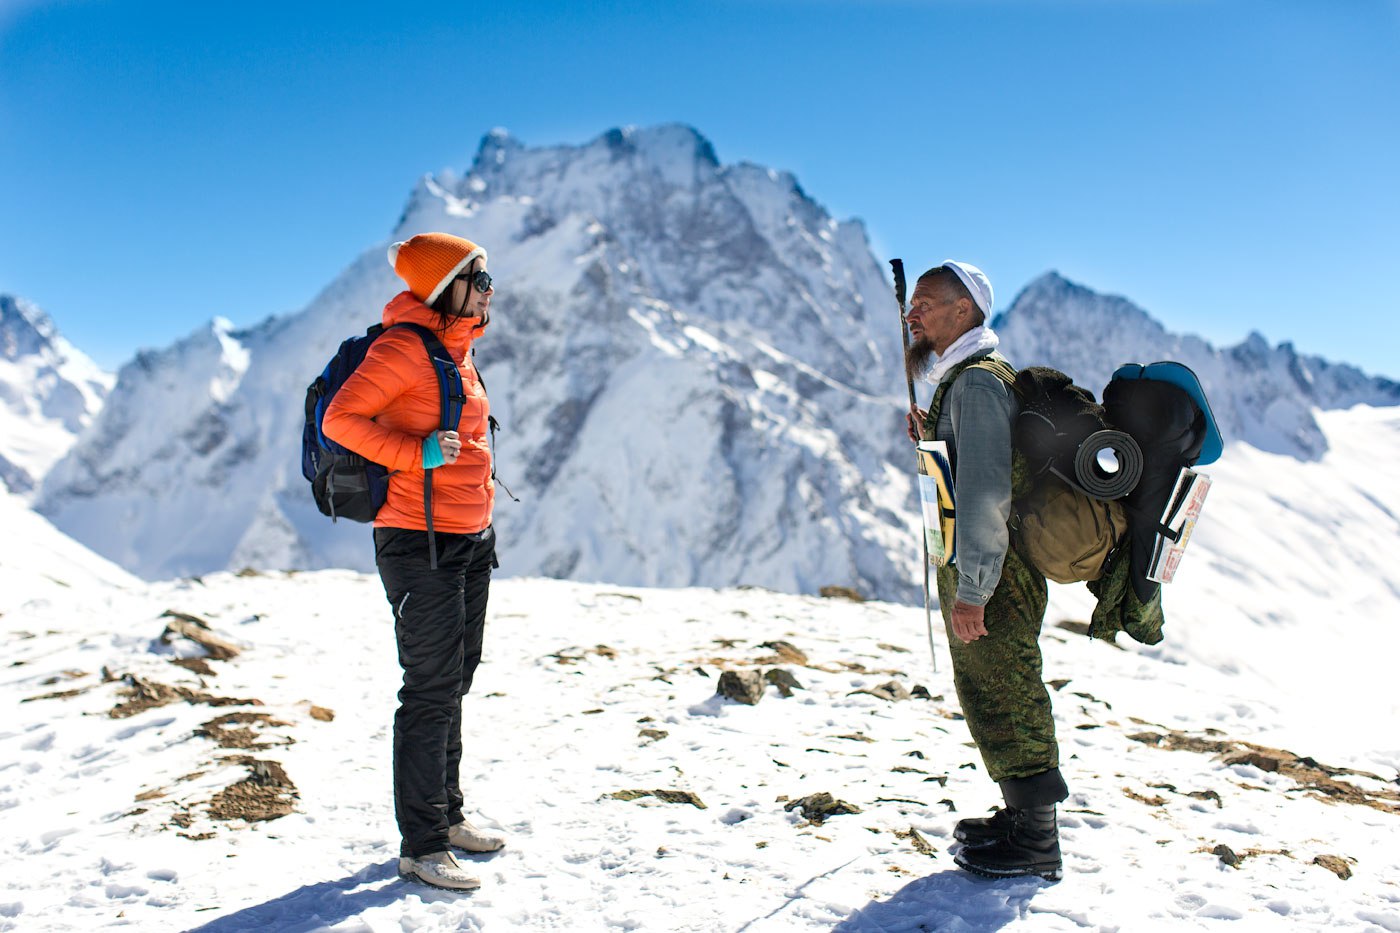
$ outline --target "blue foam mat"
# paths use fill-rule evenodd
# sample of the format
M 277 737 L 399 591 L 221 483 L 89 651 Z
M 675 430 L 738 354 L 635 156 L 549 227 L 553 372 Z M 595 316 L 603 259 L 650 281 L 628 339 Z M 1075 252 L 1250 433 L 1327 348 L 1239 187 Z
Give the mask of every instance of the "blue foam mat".
M 1192 370 L 1183 364 L 1171 361 L 1162 361 L 1146 365 L 1133 363 L 1121 366 L 1113 373 L 1112 380 L 1150 379 L 1175 385 L 1187 392 L 1204 414 L 1206 423 L 1206 434 L 1197 465 L 1205 465 L 1217 461 L 1223 452 L 1223 439 L 1206 396 L 1198 378 Z

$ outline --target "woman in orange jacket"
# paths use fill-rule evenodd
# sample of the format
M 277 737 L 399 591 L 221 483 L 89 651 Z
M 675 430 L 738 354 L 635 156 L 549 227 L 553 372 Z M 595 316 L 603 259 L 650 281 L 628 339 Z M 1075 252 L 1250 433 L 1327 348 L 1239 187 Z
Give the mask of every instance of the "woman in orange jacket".
M 374 520 L 375 561 L 395 617 L 395 635 L 404 678 L 394 722 L 393 778 L 396 816 L 402 836 L 399 874 L 441 887 L 470 890 L 481 883 L 452 856 L 451 847 L 473 852 L 493 851 L 504 845 L 503 837 L 480 830 L 464 818 L 460 782 L 462 698 L 468 691 L 481 656 L 491 571 L 496 565 L 492 511 L 494 496 L 486 394 L 469 356 L 473 342 L 487 326 L 493 290 L 485 250 L 464 238 L 429 232 L 391 246 L 389 262 L 409 286 L 384 307 L 383 324 L 413 323 L 431 328 L 458 364 L 465 398 L 457 430 L 440 429 L 439 380 L 421 339 L 411 328 L 386 329 L 336 394 L 322 419 L 325 436 L 391 470 L 387 499 Z M 425 506 L 425 478 L 431 491 L 431 525 Z

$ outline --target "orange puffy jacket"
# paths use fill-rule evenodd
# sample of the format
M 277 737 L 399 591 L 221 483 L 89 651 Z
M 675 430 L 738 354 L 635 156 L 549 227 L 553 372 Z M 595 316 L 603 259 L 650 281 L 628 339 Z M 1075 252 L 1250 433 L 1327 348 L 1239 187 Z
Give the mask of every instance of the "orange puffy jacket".
M 324 414 L 323 431 L 328 438 L 391 470 L 387 499 L 375 518 L 374 526 L 426 530 L 423 495 L 422 441 L 439 428 L 440 410 L 438 380 L 420 337 L 407 328 L 388 331 L 375 340 L 358 369 L 344 382 Z M 476 533 L 491 524 L 494 496 L 488 430 L 489 403 L 473 365 L 463 365 L 474 337 L 483 330 L 473 319 L 456 319 L 445 332 L 436 331 L 436 314 L 407 290 L 394 297 L 383 310 L 383 325 L 414 323 L 433 328 L 459 366 L 465 398 L 458 430 L 462 446 L 457 462 L 433 469 L 432 498 L 434 530 L 451 533 Z

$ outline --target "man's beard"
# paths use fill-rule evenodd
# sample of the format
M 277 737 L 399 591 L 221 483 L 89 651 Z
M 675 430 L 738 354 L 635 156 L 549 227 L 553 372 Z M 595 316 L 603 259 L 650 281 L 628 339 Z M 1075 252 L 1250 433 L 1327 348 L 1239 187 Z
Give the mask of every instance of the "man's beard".
M 935 354 L 933 342 L 925 336 L 921 336 L 912 343 L 905 351 L 905 366 L 907 379 L 911 382 L 920 380 L 928 370 L 930 360 Z

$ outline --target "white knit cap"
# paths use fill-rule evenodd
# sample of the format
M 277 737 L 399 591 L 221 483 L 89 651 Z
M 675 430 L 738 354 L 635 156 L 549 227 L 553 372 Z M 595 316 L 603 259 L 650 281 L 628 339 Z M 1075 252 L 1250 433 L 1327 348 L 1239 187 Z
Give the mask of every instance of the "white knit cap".
M 993 289 L 987 276 L 978 268 L 968 263 L 952 260 L 945 260 L 940 266 L 952 270 L 968 290 L 974 301 L 986 319 L 990 320 L 993 307 Z

